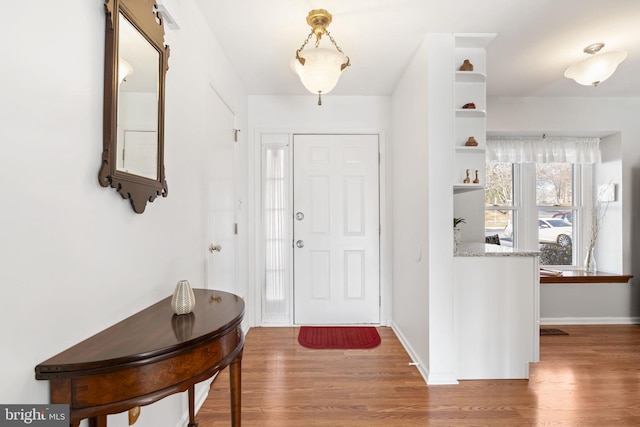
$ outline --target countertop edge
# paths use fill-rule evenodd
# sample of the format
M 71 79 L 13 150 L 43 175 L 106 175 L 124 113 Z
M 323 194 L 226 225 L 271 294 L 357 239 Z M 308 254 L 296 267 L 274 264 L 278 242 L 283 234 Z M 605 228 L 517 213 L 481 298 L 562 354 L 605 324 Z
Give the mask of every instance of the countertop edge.
M 483 244 L 461 244 L 457 250 L 454 250 L 454 257 L 531 257 L 540 256 L 540 251 L 519 249 L 497 245 Z

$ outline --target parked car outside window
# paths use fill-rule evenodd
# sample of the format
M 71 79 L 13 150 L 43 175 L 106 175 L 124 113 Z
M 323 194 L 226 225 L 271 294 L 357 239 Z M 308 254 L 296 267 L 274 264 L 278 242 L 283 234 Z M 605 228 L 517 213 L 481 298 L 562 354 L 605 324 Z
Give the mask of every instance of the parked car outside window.
M 558 218 L 539 218 L 538 222 L 539 228 L 539 238 L 538 239 L 540 243 L 554 243 L 563 246 L 572 246 L 572 234 L 573 228 L 571 223 L 564 219 Z M 504 235 L 509 238 L 513 236 L 512 224 L 510 221 L 505 228 Z
M 572 242 L 572 234 L 573 228 L 571 223 L 565 219 L 557 218 L 539 218 L 539 243 L 556 243 L 561 246 L 571 246 Z
M 553 218 L 558 218 L 563 219 L 569 222 L 569 223 L 573 223 L 573 212 L 571 211 L 561 211 L 563 212 L 558 212 L 553 215 Z

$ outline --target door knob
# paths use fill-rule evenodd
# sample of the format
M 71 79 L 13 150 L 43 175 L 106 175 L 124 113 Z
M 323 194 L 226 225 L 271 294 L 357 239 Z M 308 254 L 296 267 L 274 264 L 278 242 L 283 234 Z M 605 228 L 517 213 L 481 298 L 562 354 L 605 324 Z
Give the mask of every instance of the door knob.
M 220 245 L 216 245 L 210 244 L 209 248 L 208 248 L 211 253 L 216 252 L 220 252 L 222 248 L 222 246 Z
M 304 242 L 302 240 L 298 240 L 297 242 L 296 240 L 296 246 L 299 248 L 303 248 L 304 246 Z
M 295 214 L 295 218 L 299 221 L 303 220 L 304 218 L 304 214 L 302 212 L 298 212 Z

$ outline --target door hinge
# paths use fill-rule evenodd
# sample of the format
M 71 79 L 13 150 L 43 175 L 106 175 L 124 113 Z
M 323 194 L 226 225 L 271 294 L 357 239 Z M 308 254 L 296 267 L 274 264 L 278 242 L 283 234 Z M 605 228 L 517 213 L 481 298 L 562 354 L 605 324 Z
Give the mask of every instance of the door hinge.
M 238 223 L 234 223 L 234 234 L 237 235 L 238 233 Z
M 238 134 L 240 131 L 240 129 L 234 129 L 234 142 L 238 142 Z

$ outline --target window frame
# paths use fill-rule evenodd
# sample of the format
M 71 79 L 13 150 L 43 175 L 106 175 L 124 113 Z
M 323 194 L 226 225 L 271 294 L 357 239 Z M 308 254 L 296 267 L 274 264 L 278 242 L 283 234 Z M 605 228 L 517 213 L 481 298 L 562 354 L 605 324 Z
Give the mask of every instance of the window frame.
M 531 250 L 539 250 L 538 219 L 540 209 L 553 210 L 565 210 L 573 212 L 572 265 L 545 265 L 545 267 L 564 270 L 577 270 L 583 268 L 586 249 L 584 247 L 586 229 L 585 224 L 584 214 L 590 210 L 593 203 L 592 192 L 593 165 L 589 164 L 572 164 L 573 188 L 573 204 L 569 206 L 545 206 L 537 204 L 536 195 L 536 163 L 512 163 L 512 189 L 513 201 L 512 205 L 501 205 L 497 206 L 485 205 L 485 212 L 493 210 L 512 211 L 512 237 L 513 247 Z
M 520 178 L 519 173 L 516 173 L 516 168 L 517 164 L 511 162 L 512 178 L 512 205 L 485 205 L 485 212 L 494 210 L 503 211 L 511 211 L 512 233 L 512 246 L 517 248 L 519 243 L 518 238 L 518 219 L 521 206 L 520 195 L 520 191 L 516 192 L 516 187 L 520 189 Z

